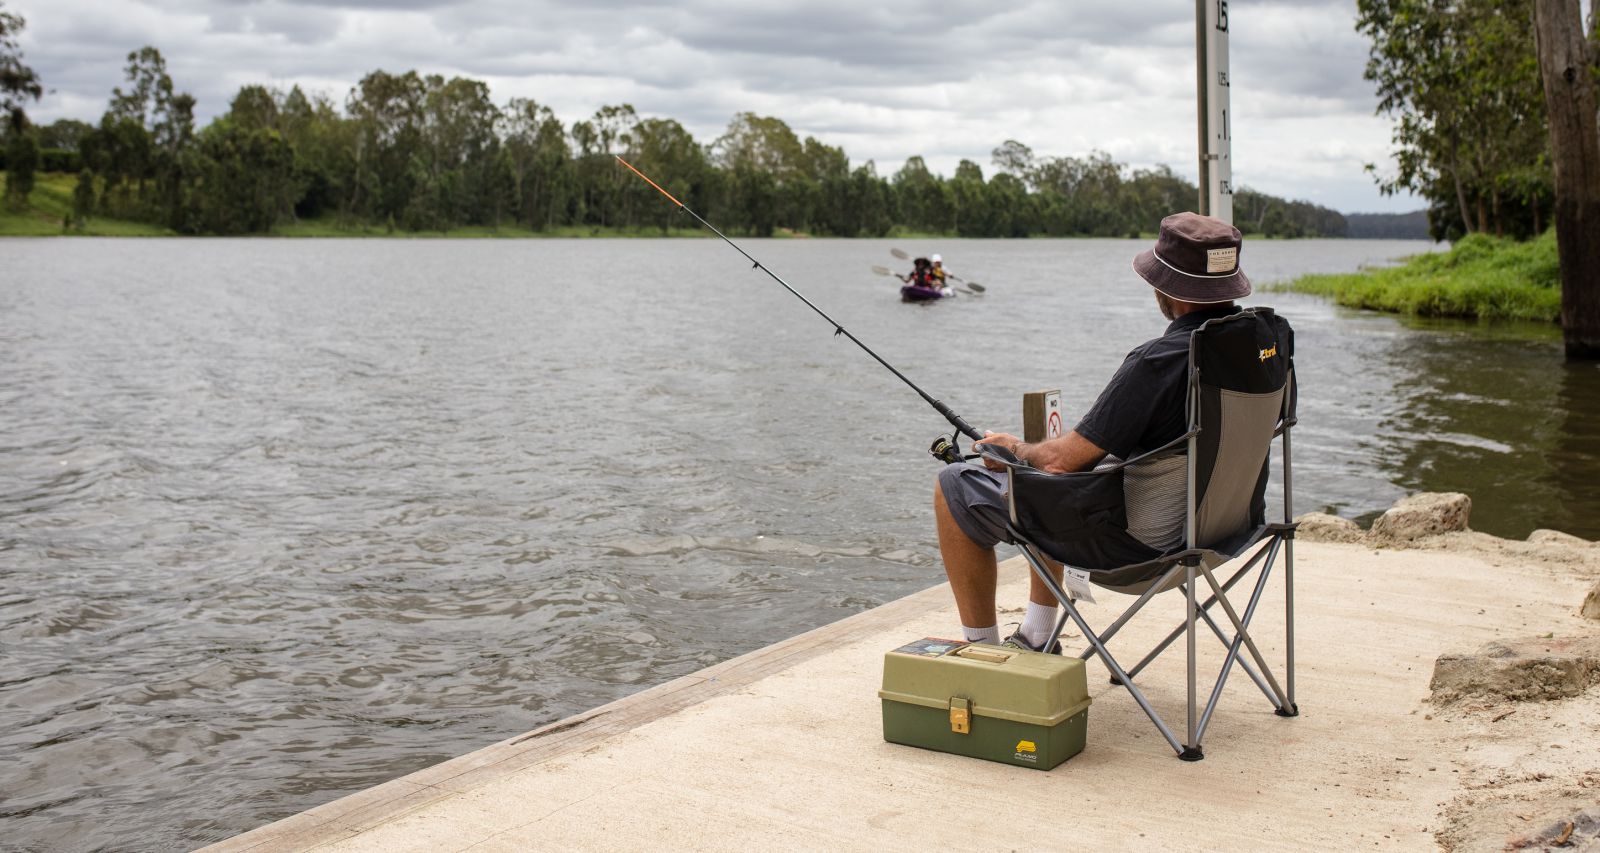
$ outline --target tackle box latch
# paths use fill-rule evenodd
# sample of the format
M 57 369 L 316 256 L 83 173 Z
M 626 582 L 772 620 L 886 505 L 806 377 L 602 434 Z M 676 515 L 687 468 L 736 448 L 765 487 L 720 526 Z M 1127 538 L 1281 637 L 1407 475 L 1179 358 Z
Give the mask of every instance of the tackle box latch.
M 969 699 L 958 697 L 951 697 L 949 704 L 949 716 L 952 733 L 965 734 L 970 732 L 971 709 L 971 703 Z

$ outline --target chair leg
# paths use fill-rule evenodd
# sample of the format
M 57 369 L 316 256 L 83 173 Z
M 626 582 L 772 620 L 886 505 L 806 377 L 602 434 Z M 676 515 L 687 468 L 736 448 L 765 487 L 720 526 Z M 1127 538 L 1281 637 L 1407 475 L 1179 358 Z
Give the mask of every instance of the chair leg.
M 1154 596 L 1164 585 L 1171 574 L 1178 570 L 1179 566 L 1174 566 L 1165 574 L 1142 593 L 1135 603 L 1128 608 L 1099 635 L 1102 643 L 1108 643 L 1126 623 L 1130 621 Z M 1085 660 L 1089 656 L 1086 652 L 1079 656 Z
M 1188 561 L 1185 566 L 1185 584 L 1187 643 L 1187 737 L 1178 757 L 1185 761 L 1198 761 L 1204 757 L 1197 738 L 1196 693 L 1196 634 L 1195 561 Z
M 1199 607 L 1196 613 L 1225 647 L 1232 641 L 1210 615 L 1208 609 L 1215 601 L 1214 597 L 1211 601 Z M 1270 689 L 1255 670 L 1248 662 L 1240 661 L 1241 666 L 1270 702 L 1273 698 Z M 1130 678 L 1137 677 L 1140 671 L 1157 657 L 1170 643 L 1170 639 L 1154 650 L 1136 666 L 1126 671 Z M 1182 634 L 1185 628 L 1181 624 L 1172 635 L 1172 640 Z M 1109 679 L 1111 684 L 1120 685 L 1120 681 L 1114 676 Z M 1081 656 L 1086 659 L 1094 653 L 1091 649 Z
M 1135 676 L 1171 645 L 1185 631 L 1185 625 L 1181 624 L 1174 629 L 1128 672 L 1130 676 Z M 1235 572 L 1223 586 L 1224 591 L 1229 590 L 1241 580 L 1270 549 L 1264 548 Z M 1216 598 L 1213 594 L 1202 606 L 1201 610 L 1209 610 L 1216 602 Z M 1109 635 L 1102 638 L 1109 641 Z
M 1285 560 L 1284 565 L 1285 588 L 1286 656 L 1286 669 L 1285 678 L 1287 690 L 1287 706 L 1278 708 L 1277 712 L 1280 716 L 1289 717 L 1298 716 L 1298 709 L 1295 698 L 1295 684 L 1294 597 L 1293 574 L 1294 563 L 1293 546 L 1293 531 L 1284 541 Z
M 1218 595 L 1220 603 L 1235 628 L 1238 640 L 1242 640 L 1270 685 L 1280 708 L 1288 706 L 1288 700 L 1267 666 L 1263 657 L 1225 595 L 1221 593 L 1220 586 L 1209 569 L 1202 565 L 1200 569 L 1204 574 L 1209 584 Z
M 1239 660 L 1238 664 L 1247 674 L 1269 701 L 1273 701 L 1273 697 L 1269 687 L 1248 661 Z M 1237 638 L 1229 638 L 1205 609 L 1201 608 L 1199 612 L 1200 617 L 1212 630 L 1214 634 L 1223 645 L 1228 646 L 1234 642 Z M 1205 724 L 1206 714 L 1202 714 L 1201 721 L 1202 734 Z M 1130 676 L 1134 674 L 1130 670 Z
M 1114 675 L 1122 678 L 1125 687 L 1171 747 L 1181 756 L 1185 750 L 1136 685 L 1132 684 L 1121 667 L 1081 616 L 1071 598 L 1045 567 L 1031 547 L 1023 547 L 1022 552 L 1035 573 L 1064 608 L 1069 616 L 1091 644 L 1092 648 Z
M 1261 570 L 1244 614 L 1241 627 L 1247 630 L 1268 583 L 1274 566 L 1280 540 L 1274 539 L 1228 579 L 1206 602 L 1195 609 L 1194 616 L 1203 621 L 1228 652 L 1188 744 L 1198 751 L 1233 665 L 1238 663 L 1280 715 L 1285 715 L 1280 692 L 1275 689 L 1275 684 L 1264 680 L 1249 663 L 1238 656 L 1239 647 L 1248 637 L 1247 632 L 1230 637 L 1210 615 L 1209 610 L 1259 562 Z M 1192 620 L 1188 618 L 1177 627 L 1135 667 L 1127 672 L 1131 678 L 1157 657 L 1178 636 L 1190 630 Z M 1187 604 L 1190 587 L 1186 584 L 1183 588 Z M 1112 683 L 1121 683 L 1113 676 Z M 1231 602 L 1226 606 L 1231 610 Z
M 1200 735 L 1203 736 L 1224 688 L 1232 667 L 1236 663 L 1249 673 L 1257 686 L 1273 705 L 1276 713 L 1282 715 L 1284 709 L 1278 698 L 1252 669 L 1247 661 L 1238 658 L 1241 643 L 1249 638 L 1247 634 L 1235 635 L 1230 641 L 1219 629 L 1214 627 L 1218 636 L 1229 649 L 1222 665 L 1205 710 L 1200 718 Z M 1246 608 L 1242 621 L 1243 627 L 1247 630 L 1268 583 L 1274 560 L 1270 558 L 1263 564 L 1260 576 Z

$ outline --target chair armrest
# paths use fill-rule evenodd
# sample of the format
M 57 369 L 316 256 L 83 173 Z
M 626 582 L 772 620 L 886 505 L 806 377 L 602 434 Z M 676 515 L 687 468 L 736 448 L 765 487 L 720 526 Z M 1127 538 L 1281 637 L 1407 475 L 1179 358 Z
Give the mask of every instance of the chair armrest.
M 1009 470 L 1020 468 L 1033 469 L 1032 465 L 1016 457 L 1009 449 L 993 444 L 973 445 L 972 449 L 982 458 L 994 461 L 1004 466 Z
M 1198 433 L 1198 429 L 1193 429 L 1159 447 L 1111 465 L 1103 466 L 1079 472 L 1066 472 L 1074 475 L 1111 473 L 1181 446 Z M 990 444 L 980 444 L 973 447 L 979 456 L 1000 463 L 1008 469 L 1025 469 L 1034 470 L 1045 476 L 1065 476 L 1043 471 L 1017 457 L 1005 448 Z

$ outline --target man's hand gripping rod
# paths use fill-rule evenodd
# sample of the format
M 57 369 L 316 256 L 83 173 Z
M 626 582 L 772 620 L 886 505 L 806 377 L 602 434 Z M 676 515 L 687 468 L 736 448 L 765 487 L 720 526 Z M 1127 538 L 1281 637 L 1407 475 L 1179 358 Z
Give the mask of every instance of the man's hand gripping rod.
M 893 366 L 886 361 L 784 280 L 765 266 L 719 230 L 620 156 L 615 156 L 619 162 L 648 183 L 669 200 L 753 263 L 753 268 L 761 270 L 805 304 L 835 328 L 834 336 L 845 336 L 911 388 L 945 418 L 958 432 L 976 441 L 983 437 L 983 433 L 972 426 L 943 403 L 929 395 Z M 962 461 L 957 435 L 938 437 L 930 447 L 930 453 L 949 464 Z

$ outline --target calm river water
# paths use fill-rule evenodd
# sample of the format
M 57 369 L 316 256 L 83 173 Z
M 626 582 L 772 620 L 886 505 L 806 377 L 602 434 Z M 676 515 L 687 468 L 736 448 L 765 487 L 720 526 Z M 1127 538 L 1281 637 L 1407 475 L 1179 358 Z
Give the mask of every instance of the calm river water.
M 946 425 L 909 391 L 729 249 L 714 241 L 282 241 L 69 239 L 0 241 L 0 847 L 175 850 L 221 839 L 941 581 L 928 505 L 935 465 L 923 449 Z M 1474 527 L 1516 537 L 1542 526 L 1600 538 L 1600 368 L 1564 366 L 1553 329 L 1416 322 L 1341 310 L 1310 298 L 1262 293 L 1297 325 L 1303 425 L 1296 433 L 1297 507 L 1368 517 L 1410 490 L 1465 490 L 1475 496 Z M 907 250 L 942 250 L 956 272 L 988 285 L 989 296 L 910 307 L 868 265 L 893 262 L 883 241 L 750 241 L 755 253 L 928 390 L 983 427 L 1017 429 L 1022 391 L 1060 386 L 1070 414 L 1080 413 L 1128 349 L 1165 326 L 1128 264 L 1141 242 L 1038 241 L 901 242 Z M 1253 242 L 1243 260 L 1257 282 L 1355 267 L 1431 248 L 1414 242 Z

